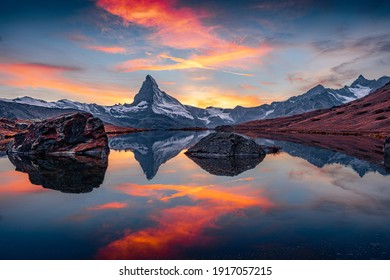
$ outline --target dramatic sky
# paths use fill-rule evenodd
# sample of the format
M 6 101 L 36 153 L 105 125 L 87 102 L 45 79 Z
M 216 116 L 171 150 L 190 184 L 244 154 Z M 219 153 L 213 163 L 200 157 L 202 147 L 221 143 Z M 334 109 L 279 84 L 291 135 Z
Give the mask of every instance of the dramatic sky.
M 252 106 L 284 99 L 304 92 L 320 83 L 328 87 L 338 88 L 352 82 L 361 73 L 367 78 L 378 78 L 384 75 L 390 75 L 390 1 L 298 0 L 279 1 L 265 0 L 243 0 L 239 1 L 219 0 L 45 0 L 13 0 L 2 2 L 0 12 L 0 98 L 11 98 L 27 95 L 51 101 L 64 98 L 107 105 L 132 101 L 146 75 L 150 74 L 157 80 L 161 89 L 177 98 L 183 103 L 202 107 L 211 106 L 233 107 L 237 105 Z

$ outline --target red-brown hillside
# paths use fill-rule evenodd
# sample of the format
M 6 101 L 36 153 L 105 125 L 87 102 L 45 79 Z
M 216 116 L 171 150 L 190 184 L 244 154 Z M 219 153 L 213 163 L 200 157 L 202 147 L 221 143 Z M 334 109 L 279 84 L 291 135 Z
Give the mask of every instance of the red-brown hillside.
M 116 136 L 114 135 L 133 133 L 137 132 L 148 131 L 145 129 L 140 129 L 128 127 L 122 127 L 110 124 L 105 123 L 104 125 L 106 133 L 110 136 Z
M 314 111 L 298 115 L 288 117 L 273 119 L 253 121 L 234 126 L 232 130 L 239 131 L 256 130 L 266 132 L 288 132 L 338 134 L 364 134 L 369 133 L 390 134 L 390 82 L 388 84 L 369 95 L 363 98 L 341 106 L 328 109 Z

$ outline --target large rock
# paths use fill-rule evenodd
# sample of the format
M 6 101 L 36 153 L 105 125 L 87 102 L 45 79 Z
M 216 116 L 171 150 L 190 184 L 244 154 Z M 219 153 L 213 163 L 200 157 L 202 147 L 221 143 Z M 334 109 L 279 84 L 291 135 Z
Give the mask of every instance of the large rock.
M 39 122 L 31 124 L 28 128 L 26 133 L 17 134 L 12 142 L 8 146 L 7 152 L 30 155 L 59 155 L 82 154 L 97 157 L 105 157 L 109 154 L 108 139 L 102 121 L 88 113 L 75 113 L 64 115 Z
M 260 145 L 259 145 L 252 140 L 236 134 L 231 133 L 217 132 L 209 135 L 205 137 L 187 151 L 186 154 L 190 156 L 201 157 L 208 157 L 212 158 L 225 157 L 259 157 L 265 155 L 265 152 Z
M 98 188 L 103 182 L 108 164 L 107 158 L 97 158 L 86 156 L 68 156 L 64 157 L 60 156 L 48 156 L 26 155 L 13 153 L 8 155 L 11 162 L 16 168 L 16 171 L 27 173 L 29 177 L 30 182 L 35 185 L 40 185 L 44 188 L 51 189 L 66 193 L 86 193 L 91 192 L 94 188 Z
M 384 165 L 388 168 L 390 168 L 390 137 L 388 137 L 385 139 L 384 148 Z

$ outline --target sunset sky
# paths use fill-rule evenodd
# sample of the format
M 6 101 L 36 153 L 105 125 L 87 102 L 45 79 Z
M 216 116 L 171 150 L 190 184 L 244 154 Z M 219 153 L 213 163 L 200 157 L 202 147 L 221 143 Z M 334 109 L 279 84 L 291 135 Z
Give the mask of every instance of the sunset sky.
M 390 75 L 390 1 L 297 0 L 281 1 L 240 0 L 91 0 L 43 1 L 12 0 L 1 4 L 0 15 L 0 98 L 13 98 L 26 95 L 50 101 L 66 98 L 77 101 L 107 105 L 126 102 L 130 104 L 147 74 L 151 74 L 159 83 L 160 88 L 184 103 L 201 107 L 212 106 L 228 107 L 261 105 L 300 94 L 320 83 L 328 87 L 338 88 L 351 83 L 361 73 L 367 78 L 378 78 L 384 75 Z

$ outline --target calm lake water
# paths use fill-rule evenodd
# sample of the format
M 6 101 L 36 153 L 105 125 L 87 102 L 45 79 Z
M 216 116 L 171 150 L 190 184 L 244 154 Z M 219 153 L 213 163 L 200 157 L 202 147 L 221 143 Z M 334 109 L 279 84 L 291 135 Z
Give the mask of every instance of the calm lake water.
M 372 163 L 339 152 L 287 142 L 257 139 L 259 143 L 283 146 L 283 151 L 254 162 L 228 161 L 207 161 L 188 158 L 183 152 L 199 140 L 206 132 L 147 132 L 118 137 L 110 140 L 111 150 L 108 162 L 95 162 L 81 157 L 78 161 L 54 158 L 42 159 L 10 158 L 0 154 L 0 259 L 390 259 L 390 175 L 383 165 Z

